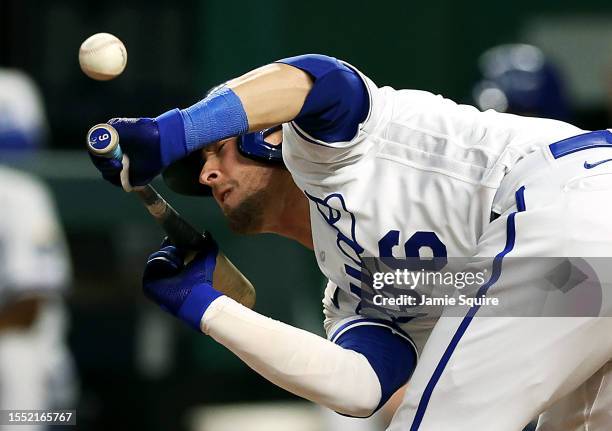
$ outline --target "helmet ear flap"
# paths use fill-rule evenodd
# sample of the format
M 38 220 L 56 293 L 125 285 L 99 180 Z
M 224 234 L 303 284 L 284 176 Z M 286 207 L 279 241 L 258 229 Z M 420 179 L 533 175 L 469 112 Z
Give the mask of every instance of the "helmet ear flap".
M 272 133 L 282 129 L 282 125 L 278 125 L 258 132 L 249 133 L 245 135 L 238 137 L 238 150 L 243 156 L 257 161 L 271 164 L 284 165 L 282 154 L 282 142 L 278 145 L 271 144 L 265 141 L 265 138 Z
M 201 155 L 199 151 L 195 151 L 187 156 L 173 163 L 165 169 L 162 175 L 164 181 L 169 188 L 175 192 L 180 194 L 192 196 L 209 196 L 213 193 L 210 187 L 204 185 L 199 182 L 199 177 L 204 164 Z

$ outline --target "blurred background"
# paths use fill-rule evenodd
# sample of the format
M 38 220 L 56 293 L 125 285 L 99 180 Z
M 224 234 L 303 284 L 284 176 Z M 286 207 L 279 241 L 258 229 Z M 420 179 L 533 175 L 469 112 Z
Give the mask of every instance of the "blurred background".
M 140 278 L 145 258 L 161 241 L 162 233 L 135 198 L 101 181 L 84 151 L 85 135 L 90 126 L 116 116 L 155 116 L 167 110 L 193 104 L 212 86 L 279 58 L 311 52 L 329 54 L 353 64 L 380 85 L 427 90 L 478 107 L 568 120 L 585 129 L 612 128 L 612 5 L 609 0 L 538 2 L 521 0 L 503 5 L 484 0 L 409 2 L 324 1 L 292 2 L 273 0 L 228 3 L 219 0 L 155 1 L 0 0 L 0 209 L 0 258 L 4 259 L 24 243 L 32 245 L 30 265 L 0 263 L 0 377 L 13 375 L 10 366 L 24 370 L 28 354 L 34 348 L 41 363 L 30 366 L 52 368 L 38 378 L 41 394 L 52 380 L 56 400 L 40 395 L 38 405 L 78 409 L 78 429 L 221 430 L 229 414 L 234 428 L 246 429 L 257 413 L 245 407 L 233 411 L 229 405 L 272 401 L 277 423 L 283 424 L 278 412 L 287 411 L 291 430 L 312 419 L 312 409 L 256 375 L 222 347 L 176 322 L 141 297 Z M 309 250 L 271 235 L 248 239 L 231 234 L 214 202 L 177 196 L 157 182 L 158 189 L 195 225 L 212 231 L 226 253 L 258 289 L 258 312 L 323 335 L 320 302 L 324 281 Z M 128 69 L 113 82 L 95 82 L 79 71 L 77 49 L 86 38 L 98 32 L 111 32 L 125 43 L 128 53 Z M 19 408 L 9 403 L 16 395 L 2 380 L 0 408 Z M 332 429 L 324 418 L 302 429 Z M 26 190 L 33 197 L 27 202 L 17 199 L 15 190 Z M 238 421 L 238 411 L 250 418 L 244 425 Z M 31 235 L 41 224 L 46 235 Z M 52 337 L 55 345 L 41 348 Z

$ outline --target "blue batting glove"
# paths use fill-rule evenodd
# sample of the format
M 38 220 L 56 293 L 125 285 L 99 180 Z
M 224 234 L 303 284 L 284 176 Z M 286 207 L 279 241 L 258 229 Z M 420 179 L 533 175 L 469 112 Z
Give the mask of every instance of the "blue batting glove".
M 118 131 L 120 148 L 130 158 L 129 181 L 132 186 L 141 186 L 147 184 L 172 163 L 183 158 L 190 153 L 223 139 L 244 134 L 249 130 L 248 119 L 241 101 L 231 89 L 223 86 L 217 88 L 196 104 L 182 110 L 174 109 L 154 118 L 116 118 L 107 122 Z M 105 179 L 116 185 L 120 185 L 121 161 L 95 156 L 91 156 L 93 163 L 100 171 Z
M 108 158 L 91 154 L 92 153 L 88 153 L 90 158 L 94 165 L 101 173 L 104 179 L 108 181 L 117 186 L 121 187 L 120 177 L 120 173 L 122 169 L 122 162 L 113 158 Z
M 129 157 L 129 178 L 131 186 L 140 186 L 148 184 L 168 166 L 175 161 L 184 157 L 188 154 L 185 141 L 185 133 L 182 114 L 176 109 L 165 113 L 155 118 L 115 118 L 108 121 L 118 132 L 121 151 Z M 123 167 L 120 160 L 98 156 L 90 154 L 91 160 L 101 173 L 104 178 L 115 185 L 120 186 L 120 173 Z
M 241 100 L 231 89 L 221 85 L 196 104 L 182 110 L 174 109 L 154 118 L 116 118 L 107 122 L 118 131 L 120 148 L 130 158 L 129 179 L 132 186 L 146 185 L 172 163 L 183 158 L 190 153 L 223 139 L 244 134 L 249 130 L 248 119 Z M 120 185 L 121 162 L 96 156 L 91 156 L 93 163 L 101 172 L 104 178 L 116 185 Z
M 200 322 L 205 311 L 212 302 L 222 294 L 213 288 L 212 283 L 218 249 L 214 241 L 208 249 L 200 251 L 190 263 L 185 266 L 184 259 L 187 251 L 170 244 L 166 239 L 159 250 L 150 255 L 146 264 L 143 277 L 143 289 L 146 296 L 158 304 L 163 309 L 184 321 L 196 330 L 200 331 Z

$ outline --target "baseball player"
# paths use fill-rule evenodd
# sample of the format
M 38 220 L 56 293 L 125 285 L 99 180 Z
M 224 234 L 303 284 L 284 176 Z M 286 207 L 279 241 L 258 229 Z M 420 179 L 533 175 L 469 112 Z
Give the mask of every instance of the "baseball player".
M 143 276 L 144 293 L 168 311 L 227 347 L 258 373 L 287 390 L 348 416 L 369 416 L 408 380 L 408 390 L 388 430 L 520 430 L 534 417 L 548 409 L 539 429 L 607 429 L 610 417 L 609 361 L 612 356 L 612 318 L 480 317 L 480 305 L 468 306 L 460 317 L 400 316 L 393 307 L 373 308 L 360 280 L 364 257 L 495 257 L 480 291 L 481 296 L 504 294 L 516 286 L 536 289 L 540 274 L 509 262 L 508 256 L 612 256 L 609 192 L 612 187 L 612 134 L 608 131 L 586 132 L 561 121 L 521 117 L 463 106 L 427 92 L 379 87 L 350 64 L 322 55 L 305 55 L 280 60 L 225 83 L 190 108 L 173 110 L 154 118 L 112 119 L 130 163 L 128 175 L 132 185 L 143 185 L 162 172 L 170 186 L 181 193 L 213 196 L 235 231 L 247 234 L 272 232 L 295 240 L 314 251 L 321 271 L 329 280 L 323 300 L 327 340 L 263 316 L 220 294 L 212 284 L 216 249 L 203 250 L 185 266 L 184 251 L 166 242 L 149 257 Z M 119 186 L 120 161 L 92 157 L 94 163 L 108 180 Z
M 473 104 L 482 110 L 493 109 L 497 111 L 523 115 L 556 119 L 566 121 L 570 118 L 571 111 L 566 89 L 560 72 L 556 65 L 536 46 L 525 44 L 504 44 L 487 49 L 480 57 L 478 63 L 480 75 L 480 79 L 474 86 L 472 92 Z
M 62 296 L 71 282 L 71 265 L 64 233 L 60 223 L 52 196 L 46 185 L 33 175 L 8 166 L 5 161 L 31 156 L 31 153 L 44 145 L 47 125 L 41 96 L 35 83 L 22 71 L 0 68 L 0 207 L 2 211 L 0 218 L 0 410 L 66 408 L 74 405 L 76 394 L 76 377 L 73 361 L 65 341 L 68 325 L 67 314 Z M 40 425 L 2 425 L 3 430 L 38 430 L 46 428 Z

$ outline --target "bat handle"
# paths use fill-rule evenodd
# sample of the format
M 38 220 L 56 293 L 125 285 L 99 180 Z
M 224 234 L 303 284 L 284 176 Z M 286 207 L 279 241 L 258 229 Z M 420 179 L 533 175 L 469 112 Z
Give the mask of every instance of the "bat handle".
M 163 228 L 172 242 L 178 246 L 189 250 L 198 251 L 209 247 L 212 240 L 210 233 L 206 232 L 202 233 L 189 224 L 186 220 L 182 218 L 174 208 L 149 184 L 135 191 L 149 212 L 153 217 Z
M 108 124 L 102 123 L 94 126 L 87 132 L 87 143 L 88 151 L 94 155 L 108 158 L 112 158 L 121 161 L 123 156 L 122 151 L 119 145 L 119 135 L 115 128 Z
M 112 126 L 105 123 L 94 125 L 87 133 L 87 146 L 90 153 L 99 157 L 110 158 L 120 161 L 123 167 L 120 174 L 121 185 L 125 192 L 136 191 L 139 187 L 134 187 L 130 184 L 129 175 L 129 159 L 127 155 L 123 153 L 119 144 L 119 135 L 116 129 Z

